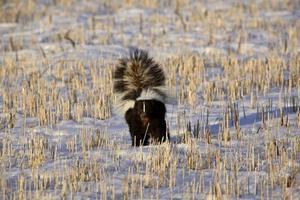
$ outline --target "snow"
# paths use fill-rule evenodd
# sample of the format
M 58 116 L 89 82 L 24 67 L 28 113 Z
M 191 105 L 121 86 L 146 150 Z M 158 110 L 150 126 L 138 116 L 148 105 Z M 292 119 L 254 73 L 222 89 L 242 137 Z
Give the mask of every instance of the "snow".
M 224 127 L 225 116 L 224 110 L 229 109 L 227 96 L 222 99 L 214 99 L 208 104 L 205 99 L 205 89 L 213 82 L 220 88 L 225 87 L 237 80 L 225 80 L 225 68 L 218 63 L 214 63 L 214 58 L 226 58 L 233 56 L 238 59 L 237 69 L 242 62 L 275 56 L 290 61 L 292 54 L 299 55 L 300 4 L 293 2 L 294 7 L 285 4 L 280 8 L 281 3 L 276 1 L 181 1 L 179 9 L 183 22 L 175 11 L 175 6 L 170 2 L 158 3 L 157 7 L 153 6 L 155 2 L 143 1 L 146 5 L 112 1 L 74 1 L 69 5 L 60 4 L 55 5 L 50 1 L 36 1 L 41 10 L 46 9 L 45 14 L 30 20 L 26 17 L 19 23 L 1 21 L 0 26 L 0 77 L 0 174 L 0 199 L 29 199 L 33 198 L 58 199 L 70 198 L 79 199 L 217 199 L 219 191 L 222 199 L 277 199 L 284 198 L 297 199 L 300 195 L 300 147 L 299 84 L 292 87 L 290 92 L 288 87 L 273 85 L 264 92 L 253 91 L 256 101 L 253 108 L 250 93 L 233 102 L 239 105 L 238 116 L 238 130 L 232 120 Z M 113 109 L 109 116 L 101 114 L 102 101 L 112 105 L 115 97 L 109 96 L 110 70 L 120 57 L 126 56 L 130 46 L 136 46 L 147 50 L 158 62 L 163 63 L 166 59 L 187 54 L 194 54 L 205 60 L 204 82 L 198 83 L 195 90 L 196 100 L 192 106 L 185 102 L 168 102 L 166 118 L 171 137 L 169 143 L 144 147 L 132 147 L 130 135 L 123 116 Z M 71 115 L 83 113 L 80 119 L 66 117 L 70 113 L 54 118 L 52 122 L 44 125 L 38 117 L 24 112 L 24 107 L 29 108 L 31 102 L 23 102 L 22 98 L 28 94 L 36 94 L 37 103 L 54 96 L 51 87 L 56 87 L 61 106 L 42 105 L 50 108 L 46 113 L 50 115 L 64 109 L 69 99 L 79 101 L 77 111 L 73 108 Z M 72 98 L 67 83 L 69 74 L 75 76 L 79 71 L 86 75 L 69 84 L 73 87 L 82 87 L 75 92 L 76 100 Z M 18 109 L 5 110 L 7 96 L 10 92 L 15 94 L 14 98 L 20 104 L 11 106 Z M 35 87 L 28 86 L 24 82 L 33 76 L 33 71 L 42 74 Z M 196 126 L 199 125 L 199 138 L 192 137 L 186 126 L 190 121 L 191 131 L 196 133 Z M 15 60 L 21 71 L 16 70 L 4 61 L 9 58 Z M 288 82 L 292 74 L 288 66 L 282 80 Z M 175 93 L 179 96 L 180 86 L 179 77 L 175 77 Z M 294 95 L 297 106 L 295 111 L 291 102 L 283 100 Z M 226 127 L 230 134 L 230 140 L 222 139 Z M 293 181 L 289 187 L 284 186 L 283 182 L 289 178 Z M 174 71 L 178 70 L 178 66 L 164 66 Z M 288 41 L 287 52 L 283 51 L 285 41 Z M 72 41 L 65 39 L 68 31 Z M 233 111 L 229 110 L 227 115 L 233 115 Z M 101 100 L 102 95 L 110 100 Z M 46 91 L 38 91 L 45 86 Z M 82 69 L 78 62 L 84 63 Z M 194 77 L 201 76 L 195 72 Z M 261 119 L 264 112 L 265 119 Z M 166 73 L 167 77 L 173 75 Z

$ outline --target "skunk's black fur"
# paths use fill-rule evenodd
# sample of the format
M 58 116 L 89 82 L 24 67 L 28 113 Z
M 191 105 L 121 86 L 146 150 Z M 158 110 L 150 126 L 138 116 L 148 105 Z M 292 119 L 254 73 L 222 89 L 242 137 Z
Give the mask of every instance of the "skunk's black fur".
M 147 52 L 139 49 L 132 49 L 130 52 L 130 57 L 120 59 L 114 74 L 114 91 L 119 97 L 119 103 L 124 109 L 126 121 L 128 125 L 132 140 L 132 145 L 136 146 L 143 145 L 147 145 L 151 143 L 160 143 L 166 141 L 167 137 L 169 140 L 169 134 L 167 134 L 165 116 L 166 110 L 164 102 L 167 96 L 162 89 L 165 84 L 165 78 L 163 70 L 159 66 L 151 57 L 149 57 Z
M 150 141 L 153 143 L 160 143 L 166 141 L 166 138 L 170 139 L 166 132 L 166 127 L 165 116 L 166 110 L 165 106 L 162 102 L 155 100 L 140 100 L 135 102 L 134 108 L 130 108 L 125 114 L 125 119 L 128 124 L 130 133 L 132 138 L 132 145 L 135 146 L 144 145 L 148 145 Z M 146 107 L 144 112 L 143 107 Z

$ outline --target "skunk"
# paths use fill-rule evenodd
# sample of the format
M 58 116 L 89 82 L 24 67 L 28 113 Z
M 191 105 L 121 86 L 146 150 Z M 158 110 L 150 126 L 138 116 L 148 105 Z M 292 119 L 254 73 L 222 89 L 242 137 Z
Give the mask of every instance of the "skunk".
M 167 97 L 165 87 L 165 76 L 163 71 L 157 63 L 150 57 L 146 51 L 135 48 L 130 50 L 129 57 L 119 59 L 119 60 L 114 73 L 114 92 L 117 96 L 118 107 L 125 113 L 125 119 L 128 125 L 131 136 L 133 146 L 148 145 L 151 143 L 159 143 L 164 142 L 169 139 L 169 135 L 166 130 L 166 123 L 165 118 L 166 110 L 165 103 Z

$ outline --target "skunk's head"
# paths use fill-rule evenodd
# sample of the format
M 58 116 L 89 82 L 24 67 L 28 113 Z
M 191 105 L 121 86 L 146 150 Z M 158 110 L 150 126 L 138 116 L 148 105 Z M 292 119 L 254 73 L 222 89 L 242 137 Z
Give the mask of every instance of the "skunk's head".
M 139 100 L 135 102 L 134 108 L 133 108 L 135 112 L 140 118 L 143 124 L 145 125 L 150 122 L 152 121 L 150 120 L 155 118 L 158 119 L 164 119 L 166 111 L 165 104 L 160 101 L 154 99 L 150 99 L 148 100 Z
M 165 88 L 163 87 L 158 87 L 154 88 L 145 90 L 142 90 L 141 93 L 135 100 L 129 99 L 124 100 L 122 95 L 117 95 L 116 98 L 117 96 L 115 107 L 118 112 L 118 113 L 122 114 L 126 113 L 129 109 L 135 108 L 136 111 L 137 109 L 137 107 L 142 107 L 140 102 L 146 102 L 146 108 L 149 107 L 153 107 L 154 101 L 157 102 L 160 102 L 160 104 L 164 105 L 164 104 L 167 100 L 168 96 L 165 94 L 167 93 Z M 165 106 L 164 108 L 164 113 L 165 111 Z M 141 110 L 142 110 L 142 108 L 138 109 Z M 149 102 L 153 101 L 152 103 Z

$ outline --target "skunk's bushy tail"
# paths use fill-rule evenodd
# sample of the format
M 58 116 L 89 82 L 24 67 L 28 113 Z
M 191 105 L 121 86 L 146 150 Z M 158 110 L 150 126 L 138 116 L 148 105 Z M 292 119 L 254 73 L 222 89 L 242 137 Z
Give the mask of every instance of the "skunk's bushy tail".
M 155 99 L 164 103 L 167 96 L 164 91 L 165 81 L 165 76 L 163 71 L 157 63 L 150 57 L 146 51 L 135 48 L 130 50 L 130 55 L 126 58 L 121 58 L 118 63 L 114 74 L 114 91 L 118 97 L 118 103 L 126 107 L 125 113 L 128 108 L 133 107 L 135 100 L 151 99 Z

